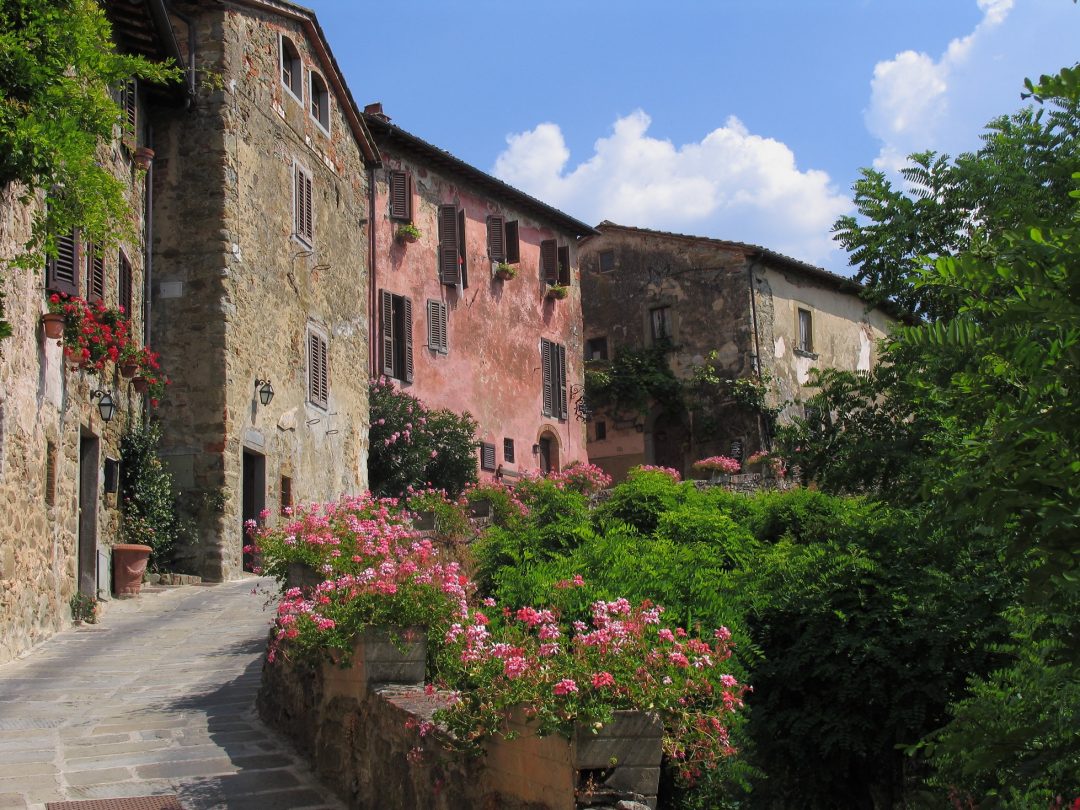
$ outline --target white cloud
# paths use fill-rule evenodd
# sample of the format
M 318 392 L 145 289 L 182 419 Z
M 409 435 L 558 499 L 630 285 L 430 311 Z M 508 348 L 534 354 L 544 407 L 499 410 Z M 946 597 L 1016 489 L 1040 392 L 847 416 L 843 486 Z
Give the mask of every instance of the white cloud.
M 1075 43 L 1080 32 L 1080 14 L 1072 3 L 1044 0 L 976 0 L 982 16 L 975 28 L 965 36 L 954 38 L 936 59 L 924 51 L 906 50 L 876 65 L 871 82 L 871 97 L 864 116 L 868 130 L 881 141 L 875 167 L 894 174 L 905 162 L 908 154 L 929 149 L 953 155 L 979 147 L 978 136 L 989 119 L 1013 112 L 1021 105 L 1022 79 L 1052 72 L 1075 61 Z
M 824 264 L 837 252 L 828 232 L 836 217 L 850 210 L 850 200 L 836 190 L 826 172 L 798 169 L 792 149 L 778 141 L 753 134 L 734 116 L 697 142 L 680 145 L 648 135 L 651 119 L 640 109 L 616 121 L 610 135 L 596 140 L 591 157 L 569 168 L 570 155 L 558 124 L 544 123 L 529 131 L 507 136 L 507 148 L 497 157 L 494 173 L 502 179 L 592 224 L 604 219 L 624 224 L 761 244 L 809 262 Z

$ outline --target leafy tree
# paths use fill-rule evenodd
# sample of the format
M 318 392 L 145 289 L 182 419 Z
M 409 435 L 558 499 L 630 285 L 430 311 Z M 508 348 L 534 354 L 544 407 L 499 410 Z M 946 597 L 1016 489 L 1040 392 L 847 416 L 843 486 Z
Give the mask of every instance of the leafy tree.
M 6 0 L 0 7 L 0 189 L 18 182 L 21 199 L 26 204 L 41 194 L 44 203 L 35 210 L 31 237 L 16 264 L 23 267 L 40 265 L 42 251 L 55 254 L 55 237 L 78 225 L 95 242 L 106 245 L 125 233 L 131 219 L 123 183 L 98 161 L 100 146 L 111 141 L 122 115 L 111 89 L 132 77 L 163 82 L 179 76 L 179 69 L 153 64 L 142 57 L 120 54 L 114 48 L 110 25 L 101 7 L 93 0 Z M 0 319 L 0 338 L 9 333 L 9 325 Z

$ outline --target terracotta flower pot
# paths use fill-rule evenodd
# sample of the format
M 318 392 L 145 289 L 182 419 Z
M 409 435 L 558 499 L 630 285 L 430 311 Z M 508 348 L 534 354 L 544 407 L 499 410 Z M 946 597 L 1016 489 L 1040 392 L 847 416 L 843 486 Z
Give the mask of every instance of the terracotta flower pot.
M 497 278 L 504 281 L 509 280 L 515 278 L 515 274 L 513 272 L 504 270 L 497 270 L 495 274 Z
M 55 339 L 59 340 L 63 337 L 66 318 L 62 313 L 47 312 L 42 317 L 42 322 L 46 339 Z
M 148 169 L 152 162 L 155 155 L 154 150 L 147 147 L 136 147 L 133 157 L 134 161 L 139 168 L 144 169 Z
M 137 376 L 132 379 L 132 385 L 137 394 L 146 394 L 149 389 L 149 382 L 145 377 Z
M 152 550 L 150 546 L 139 544 L 118 544 L 112 547 L 113 575 L 113 591 L 118 596 L 134 596 L 140 593 L 142 580 L 147 564 L 149 556 Z
M 134 378 L 139 369 L 139 364 L 134 361 L 129 361 L 121 364 L 120 369 L 121 373 L 124 378 Z

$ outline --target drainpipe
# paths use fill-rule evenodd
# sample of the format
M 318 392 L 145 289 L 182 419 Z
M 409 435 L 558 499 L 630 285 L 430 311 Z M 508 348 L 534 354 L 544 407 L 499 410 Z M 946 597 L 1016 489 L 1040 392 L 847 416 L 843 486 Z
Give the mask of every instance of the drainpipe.
M 756 298 L 754 290 L 754 270 L 760 265 L 761 257 L 760 253 L 755 255 L 748 265 L 748 285 L 751 313 L 751 319 L 754 347 L 754 356 L 753 367 L 760 384 L 762 380 L 762 363 L 756 302 Z M 767 433 L 761 414 L 757 413 L 757 420 L 759 435 L 763 440 L 765 445 L 764 449 L 771 451 L 771 437 Z
M 145 206 L 144 223 L 144 284 L 143 319 L 144 332 L 143 341 L 144 346 L 150 344 L 152 304 L 151 297 L 153 271 L 152 266 L 153 212 L 153 170 L 154 162 L 152 158 L 146 173 L 145 179 L 144 202 Z M 147 133 L 148 148 L 153 149 L 154 143 L 153 126 L 148 124 Z
M 371 324 L 367 331 L 367 344 L 368 364 L 372 370 L 372 378 L 378 378 L 378 364 L 375 348 L 378 334 L 375 330 L 378 298 L 377 290 L 375 252 L 375 166 L 367 166 L 367 273 L 368 277 L 367 294 L 368 320 Z

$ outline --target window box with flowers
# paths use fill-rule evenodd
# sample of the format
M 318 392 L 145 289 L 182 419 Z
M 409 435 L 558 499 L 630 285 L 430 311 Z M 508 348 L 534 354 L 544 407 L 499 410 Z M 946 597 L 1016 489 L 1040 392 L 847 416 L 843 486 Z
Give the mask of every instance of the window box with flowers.
M 395 238 L 401 243 L 414 243 L 422 236 L 422 232 L 412 223 L 406 223 L 399 226 L 395 233 Z
M 514 266 L 505 262 L 500 262 L 495 265 L 494 272 L 495 277 L 503 281 L 515 279 L 518 274 L 518 269 Z
M 742 466 L 738 460 L 725 456 L 713 456 L 694 462 L 691 469 L 700 473 L 710 473 L 710 481 L 717 482 L 726 480 L 728 476 L 738 474 Z
M 547 299 L 554 300 L 562 300 L 568 297 L 569 289 L 566 285 L 555 284 L 548 287 L 545 296 Z

